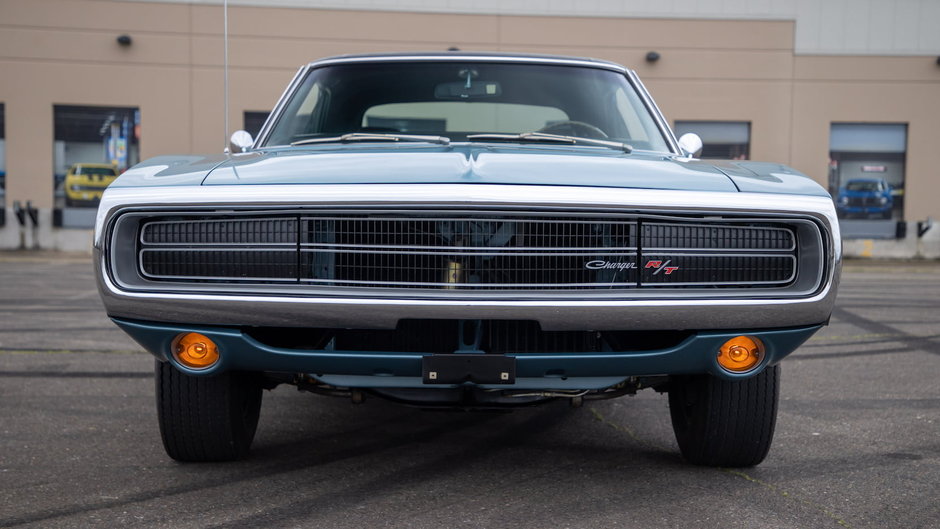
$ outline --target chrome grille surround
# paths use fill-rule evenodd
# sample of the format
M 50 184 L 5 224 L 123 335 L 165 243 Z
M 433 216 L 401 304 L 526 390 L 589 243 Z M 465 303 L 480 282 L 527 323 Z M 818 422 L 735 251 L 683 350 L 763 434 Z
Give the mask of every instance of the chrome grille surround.
M 697 329 L 764 328 L 818 324 L 827 320 L 834 305 L 841 261 L 840 230 L 830 197 L 778 194 L 630 189 L 549 186 L 466 184 L 284 185 L 257 187 L 246 193 L 245 186 L 170 187 L 157 191 L 152 187 L 108 188 L 98 209 L 95 232 L 95 269 L 104 306 L 111 317 L 153 321 L 237 325 L 394 329 L 401 319 L 505 319 L 537 321 L 543 330 Z M 757 220 L 785 223 L 796 230 L 800 247 L 797 279 L 784 288 L 655 288 L 530 291 L 374 288 L 370 289 L 270 283 L 182 283 L 142 279 L 136 265 L 140 219 L 171 215 L 251 214 L 260 210 L 292 214 L 354 209 L 361 210 L 495 210 L 528 213 L 645 213 L 715 219 Z

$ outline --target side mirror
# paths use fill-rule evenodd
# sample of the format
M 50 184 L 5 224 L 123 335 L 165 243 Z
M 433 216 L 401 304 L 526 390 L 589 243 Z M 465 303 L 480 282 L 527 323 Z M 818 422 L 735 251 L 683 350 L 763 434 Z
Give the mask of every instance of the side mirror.
M 689 157 L 693 157 L 700 153 L 703 147 L 702 139 L 696 133 L 685 133 L 678 140 L 678 144 L 681 150 Z
M 238 130 L 231 135 L 229 145 L 229 152 L 234 154 L 246 152 L 253 144 L 254 140 L 249 132 L 242 130 Z

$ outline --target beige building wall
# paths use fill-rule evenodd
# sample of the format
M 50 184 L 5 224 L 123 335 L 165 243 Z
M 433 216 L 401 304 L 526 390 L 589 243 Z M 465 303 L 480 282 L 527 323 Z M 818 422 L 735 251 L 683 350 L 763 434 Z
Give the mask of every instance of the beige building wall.
M 751 159 L 786 162 L 825 185 L 827 176 L 829 129 L 831 121 L 908 123 L 906 221 L 940 217 L 940 185 L 931 145 L 940 133 L 940 69 L 934 56 L 847 56 L 799 55 L 794 52 L 794 20 L 657 19 L 392 12 L 244 6 L 229 7 L 230 98 L 229 119 L 232 129 L 242 128 L 243 112 L 270 110 L 299 65 L 324 56 L 352 53 L 462 49 L 566 54 L 611 60 L 636 69 L 669 120 L 735 120 L 751 122 Z M 139 107 L 141 114 L 141 158 L 162 154 L 215 153 L 224 148 L 222 7 L 218 5 L 94 0 L 0 0 L 0 101 L 6 109 L 6 208 L 15 200 L 30 200 L 50 216 L 53 203 L 53 108 L 54 104 Z M 42 227 L 38 245 L 48 248 L 88 247 L 87 230 L 53 230 Z M 0 248 L 18 245 L 16 222 L 8 210 L 6 227 L 0 228 Z M 114 39 L 123 33 L 132 36 L 133 45 L 122 48 Z M 661 53 L 660 61 L 648 64 L 643 57 L 651 50 Z

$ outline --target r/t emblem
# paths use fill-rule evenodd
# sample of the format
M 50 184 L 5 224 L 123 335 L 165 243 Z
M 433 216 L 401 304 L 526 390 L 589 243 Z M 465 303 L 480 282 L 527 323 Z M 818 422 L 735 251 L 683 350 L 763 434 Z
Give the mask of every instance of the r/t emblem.
M 655 269 L 652 275 L 657 275 L 661 272 L 665 272 L 665 275 L 670 275 L 674 272 L 680 268 L 677 266 L 669 266 L 672 260 L 668 260 L 664 262 L 660 260 L 650 260 L 646 262 L 644 269 L 645 268 L 651 268 Z

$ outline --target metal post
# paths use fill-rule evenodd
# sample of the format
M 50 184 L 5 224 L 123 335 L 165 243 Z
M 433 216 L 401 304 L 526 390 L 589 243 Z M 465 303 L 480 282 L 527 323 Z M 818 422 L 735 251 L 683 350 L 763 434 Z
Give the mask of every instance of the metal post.
M 20 243 L 18 249 L 23 250 L 26 248 L 26 212 L 19 200 L 13 202 L 12 206 L 14 214 L 17 219 L 19 226 Z
M 224 56 L 223 60 L 224 80 L 224 115 L 223 148 L 228 149 L 229 119 L 229 88 L 228 59 L 228 0 L 224 0 L 223 7 L 224 29 L 223 28 Z
M 27 200 L 25 210 L 27 215 L 31 222 L 32 228 L 31 232 L 33 244 L 32 245 L 32 249 L 36 250 L 40 249 L 39 238 L 39 222 L 38 215 L 39 213 L 38 208 L 33 207 L 32 202 Z

